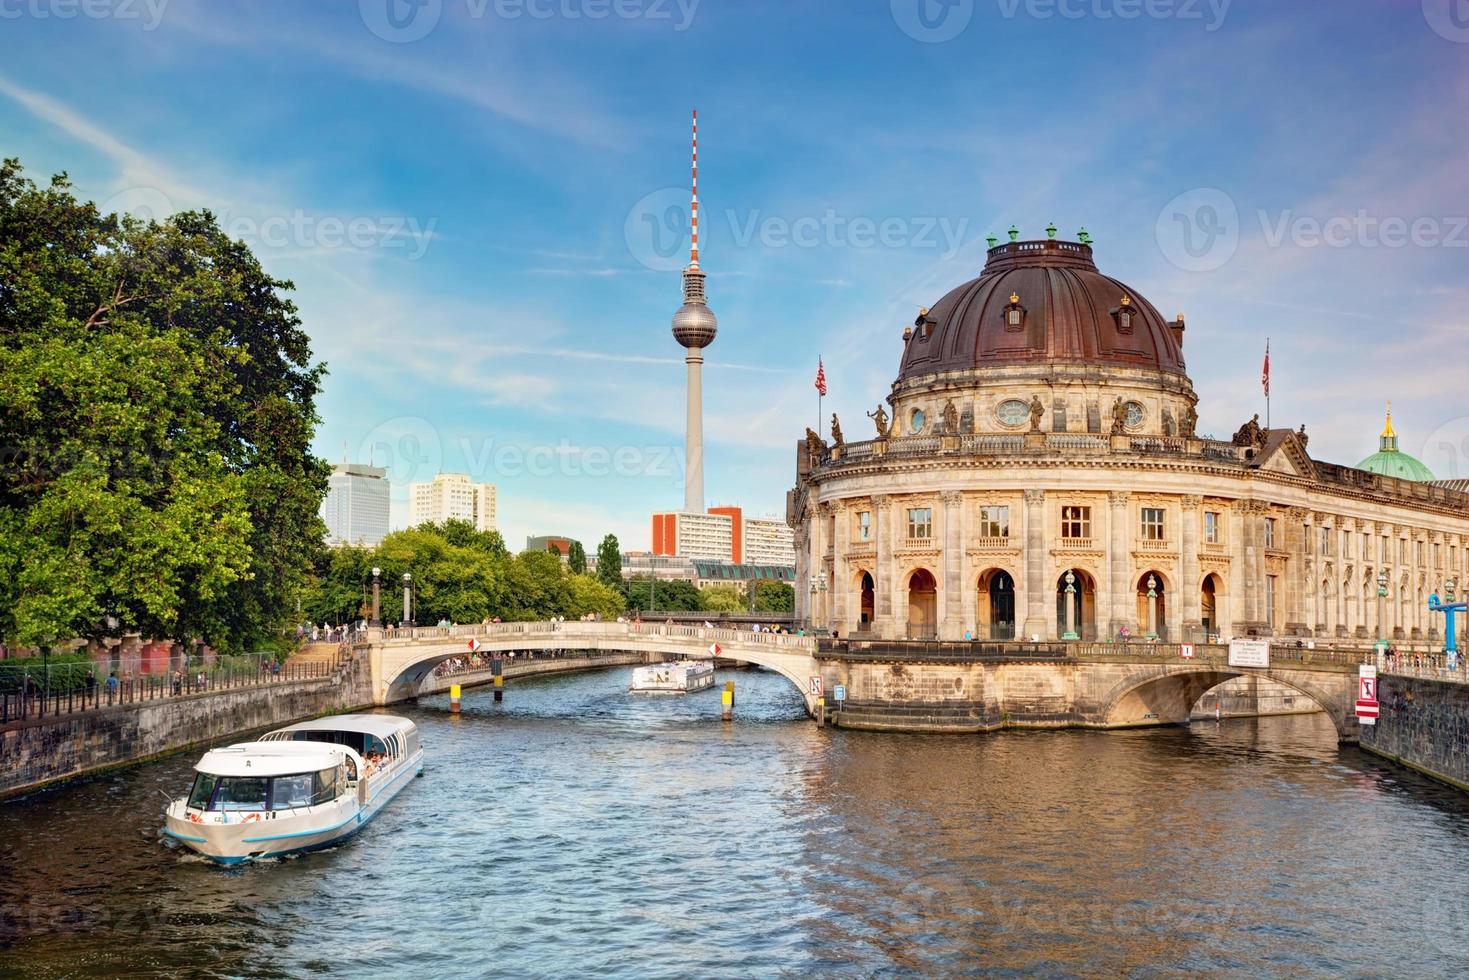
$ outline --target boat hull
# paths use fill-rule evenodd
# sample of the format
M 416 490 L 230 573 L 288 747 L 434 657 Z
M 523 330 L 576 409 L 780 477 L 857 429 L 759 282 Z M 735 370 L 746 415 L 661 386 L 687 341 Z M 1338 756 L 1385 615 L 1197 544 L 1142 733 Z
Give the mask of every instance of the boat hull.
M 277 814 L 222 814 L 210 812 L 192 820 L 183 800 L 177 800 L 168 807 L 162 833 L 220 865 L 235 865 L 258 859 L 276 858 L 332 846 L 352 836 L 380 812 L 414 777 L 422 774 L 423 755 L 422 750 L 379 777 L 369 777 L 365 803 L 359 801 L 358 791 L 343 795 L 330 803 L 308 808 L 307 812 L 283 811 Z M 212 822 L 224 818 L 230 822 Z

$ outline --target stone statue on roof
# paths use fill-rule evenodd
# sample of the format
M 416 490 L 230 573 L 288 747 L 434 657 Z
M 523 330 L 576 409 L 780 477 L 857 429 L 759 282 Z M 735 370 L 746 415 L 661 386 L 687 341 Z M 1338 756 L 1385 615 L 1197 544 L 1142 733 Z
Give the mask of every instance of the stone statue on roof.
M 831 423 L 831 436 L 833 446 L 839 447 L 844 445 L 844 438 L 837 413 L 833 413 Z
M 1234 446 L 1259 449 L 1265 444 L 1265 434 L 1259 423 L 1259 416 L 1256 412 L 1251 420 L 1244 424 L 1235 434 L 1232 441 Z
M 882 404 L 880 402 L 875 412 L 870 413 L 866 413 L 869 418 L 873 420 L 876 428 L 878 440 L 887 440 L 889 437 L 889 421 L 888 416 Z

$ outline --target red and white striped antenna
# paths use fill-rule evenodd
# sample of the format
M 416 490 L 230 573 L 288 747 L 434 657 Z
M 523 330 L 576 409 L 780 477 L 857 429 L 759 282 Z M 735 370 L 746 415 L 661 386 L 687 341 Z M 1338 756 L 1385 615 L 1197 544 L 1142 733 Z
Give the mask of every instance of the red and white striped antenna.
M 692 125 L 692 187 L 691 210 L 691 268 L 698 269 L 699 265 L 698 245 L 699 241 L 698 232 L 698 203 L 697 180 L 698 169 L 697 146 L 697 108 L 693 109 Z

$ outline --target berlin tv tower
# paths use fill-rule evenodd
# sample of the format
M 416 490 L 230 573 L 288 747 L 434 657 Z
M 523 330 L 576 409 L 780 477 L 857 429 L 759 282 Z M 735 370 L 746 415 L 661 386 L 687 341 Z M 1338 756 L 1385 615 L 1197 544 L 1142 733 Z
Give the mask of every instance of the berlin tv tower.
M 687 349 L 686 489 L 684 512 L 704 514 L 702 411 L 702 379 L 703 349 L 714 341 L 717 331 L 717 319 L 706 303 L 705 276 L 700 269 L 698 250 L 697 138 L 697 109 L 693 114 L 691 228 L 691 260 L 683 275 L 684 302 L 673 318 L 672 327 L 675 340 Z

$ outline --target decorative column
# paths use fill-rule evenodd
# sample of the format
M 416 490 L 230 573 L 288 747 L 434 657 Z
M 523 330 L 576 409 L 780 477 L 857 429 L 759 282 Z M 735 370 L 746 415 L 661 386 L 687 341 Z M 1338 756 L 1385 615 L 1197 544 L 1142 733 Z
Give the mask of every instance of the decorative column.
M 1046 603 L 1049 591 L 1046 586 L 1045 490 L 1027 488 L 1024 492 L 1025 510 L 1025 552 L 1024 557 L 1026 604 L 1026 616 L 1020 638 L 1028 639 L 1033 635 L 1043 637 L 1047 634 Z
M 1133 600 L 1135 593 L 1129 582 L 1130 555 L 1128 525 L 1128 506 L 1130 494 L 1124 491 L 1110 491 L 1108 495 L 1108 524 L 1109 544 L 1108 549 L 1110 606 L 1109 639 L 1117 639 L 1123 626 L 1134 627 L 1132 621 L 1135 617 L 1135 608 L 1129 608 L 1129 601 Z
M 1340 576 L 1343 604 L 1343 627 L 1347 636 L 1356 635 L 1361 622 L 1359 616 L 1359 583 L 1358 564 L 1352 559 L 1352 545 L 1357 541 L 1356 530 L 1358 524 L 1354 519 L 1344 518 L 1339 523 L 1337 534 L 1338 543 L 1342 551 Z
M 1286 511 L 1284 534 L 1285 548 L 1288 554 L 1285 582 L 1284 622 L 1286 633 L 1298 636 L 1309 633 L 1306 597 L 1310 594 L 1303 588 L 1309 584 L 1307 556 L 1310 536 L 1305 535 L 1306 510 L 1294 506 Z
M 811 593 L 810 619 L 813 627 L 823 627 L 828 625 L 827 616 L 824 606 L 824 596 L 820 589 L 820 580 L 825 564 L 826 541 L 826 516 L 830 507 L 825 503 L 817 503 L 813 508 L 808 544 L 810 553 L 809 563 L 811 584 L 816 585 L 816 591 Z
M 835 519 L 835 543 L 833 559 L 832 578 L 830 585 L 833 607 L 832 624 L 842 631 L 842 635 L 848 636 L 854 631 L 856 618 L 848 613 L 852 605 L 850 599 L 854 586 L 852 573 L 847 557 L 849 551 L 851 518 L 849 510 L 843 500 L 833 503 L 833 512 Z M 856 603 L 860 608 L 860 595 Z
M 872 512 L 873 532 L 876 543 L 876 557 L 874 575 L 874 620 L 872 630 L 881 638 L 890 639 L 895 637 L 893 618 L 894 560 L 891 521 L 889 509 L 891 497 L 885 493 L 872 496 Z
M 939 614 L 940 627 L 939 638 L 943 640 L 962 640 L 964 631 L 962 615 L 964 604 L 965 578 L 963 570 L 964 547 L 963 520 L 963 493 L 958 491 L 944 491 L 941 496 L 944 507 L 944 581 L 942 589 L 943 609 Z
M 1202 586 L 1199 563 L 1199 535 L 1201 516 L 1202 497 L 1197 495 L 1183 495 L 1180 500 L 1180 573 L 1178 587 L 1182 617 L 1181 640 L 1185 642 L 1201 642 L 1203 638 L 1201 610 L 1201 590 Z
M 1156 577 L 1150 573 L 1147 580 L 1147 604 L 1148 610 L 1147 637 L 1152 640 L 1158 637 L 1158 611 L 1157 606 L 1158 598 Z

